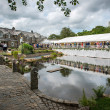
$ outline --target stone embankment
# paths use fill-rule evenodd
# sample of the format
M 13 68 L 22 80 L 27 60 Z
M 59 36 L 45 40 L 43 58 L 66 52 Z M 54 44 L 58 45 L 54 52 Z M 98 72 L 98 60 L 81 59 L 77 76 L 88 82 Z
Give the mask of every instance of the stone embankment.
M 13 73 L 12 71 L 13 70 L 8 67 L 4 65 L 0 65 L 0 110 L 76 110 L 80 109 L 78 107 L 71 104 L 62 103 L 58 101 L 50 100 L 49 98 L 43 97 L 39 95 L 30 89 L 30 85 L 27 81 L 20 73 L 16 72 Z

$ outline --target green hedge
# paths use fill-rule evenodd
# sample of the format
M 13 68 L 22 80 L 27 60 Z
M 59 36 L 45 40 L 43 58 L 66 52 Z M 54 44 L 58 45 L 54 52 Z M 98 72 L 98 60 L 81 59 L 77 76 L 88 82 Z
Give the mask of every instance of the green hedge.
M 30 44 L 22 43 L 24 44 L 19 46 L 19 51 L 20 49 L 21 53 L 26 54 L 32 54 L 33 52 L 33 46 L 29 45 Z M 22 48 L 22 46 L 23 46 L 23 47 Z
M 13 56 L 16 60 L 18 57 L 18 51 L 13 51 Z

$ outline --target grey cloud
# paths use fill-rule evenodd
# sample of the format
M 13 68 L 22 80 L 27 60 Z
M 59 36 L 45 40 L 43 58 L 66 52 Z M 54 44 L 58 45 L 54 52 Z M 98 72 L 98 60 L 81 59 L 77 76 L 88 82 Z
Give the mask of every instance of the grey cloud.
M 70 16 L 69 18 L 64 16 L 63 13 L 64 12 L 58 11 L 61 9 L 54 5 L 53 6 L 53 1 L 50 2 L 50 0 L 46 0 L 44 4 L 45 6 L 45 8 L 43 12 L 39 12 L 36 6 L 36 1 L 28 0 L 28 6 L 24 7 L 20 1 L 17 1 L 17 4 L 18 8 L 16 12 L 11 11 L 8 5 L 7 0 L 2 0 L 4 1 L 0 1 L 0 8 L 1 6 L 0 15 L 0 26 L 2 26 L 10 28 L 15 25 L 16 29 L 19 29 L 27 31 L 33 30 L 38 32 L 42 34 L 47 36 L 53 33 L 58 34 L 60 33 L 60 31 L 63 27 L 67 27 L 69 26 L 73 31 L 78 30 L 80 31 L 84 29 L 90 29 L 96 26 L 97 25 L 102 25 L 106 26 L 107 23 L 110 19 L 110 9 L 109 4 L 110 6 L 110 0 L 79 0 L 80 4 L 76 6 L 73 6 L 69 5 L 69 7 L 72 11 Z

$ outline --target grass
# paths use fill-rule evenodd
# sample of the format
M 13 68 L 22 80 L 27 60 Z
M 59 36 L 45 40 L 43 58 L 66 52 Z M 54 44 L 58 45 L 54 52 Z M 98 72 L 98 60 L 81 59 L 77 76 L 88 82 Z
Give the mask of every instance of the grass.
M 12 54 L 11 53 L 3 52 L 1 52 L 0 55 L 8 56 Z
M 96 99 L 96 103 L 95 107 L 91 107 L 90 110 L 110 110 L 110 98 L 105 97 L 101 97 L 103 98 Z

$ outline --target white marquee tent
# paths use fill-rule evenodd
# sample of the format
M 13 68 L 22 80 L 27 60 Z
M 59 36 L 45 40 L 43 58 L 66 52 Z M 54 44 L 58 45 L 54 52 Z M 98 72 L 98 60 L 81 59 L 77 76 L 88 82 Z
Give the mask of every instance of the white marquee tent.
M 47 39 L 42 42 L 42 43 L 46 44 L 57 43 L 66 43 L 79 42 L 91 42 L 104 41 L 110 41 L 110 33 L 105 33 L 107 34 L 101 34 L 91 35 L 81 36 L 73 37 L 69 37 L 59 40 L 47 40 Z

